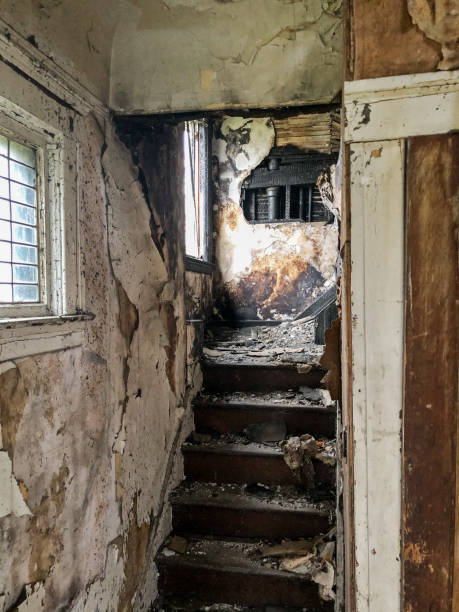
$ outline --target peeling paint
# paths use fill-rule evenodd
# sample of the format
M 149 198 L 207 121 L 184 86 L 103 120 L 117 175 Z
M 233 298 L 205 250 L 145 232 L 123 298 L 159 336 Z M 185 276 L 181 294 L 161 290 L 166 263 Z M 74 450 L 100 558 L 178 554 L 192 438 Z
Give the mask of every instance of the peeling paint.
M 113 108 L 127 113 L 225 108 L 238 108 L 311 104 L 333 100 L 341 88 L 341 58 L 342 38 L 341 1 L 310 0 L 306 2 L 282 2 L 278 0 L 223 2 L 204 0 L 150 2 L 146 0 L 122 0 L 122 14 L 113 41 L 111 104 Z M 266 78 L 271 73 L 276 78 Z
M 337 226 L 320 223 L 305 223 L 299 222 L 256 224 L 248 223 L 239 204 L 242 182 L 250 173 L 268 154 L 274 143 L 274 128 L 270 118 L 245 119 L 240 117 L 227 117 L 216 125 L 213 149 L 218 161 L 218 170 L 216 178 L 217 210 L 215 215 L 217 276 L 214 293 L 222 315 L 231 318 L 256 319 L 269 319 L 292 318 L 308 306 L 323 289 L 335 282 L 338 235 Z M 339 192 L 336 205 L 339 211 Z
M 83 339 L 82 346 L 28 357 L 0 368 L 0 419 L 4 447 L 0 453 L 1 523 L 0 554 L 5 561 L 0 567 L 0 588 L 6 610 L 16 604 L 20 610 L 147 610 L 156 595 L 155 553 L 170 528 L 169 490 L 182 477 L 180 443 L 190 430 L 190 401 L 200 381 L 194 353 L 187 354 L 183 244 L 179 231 L 183 212 L 179 202 L 180 177 L 169 171 L 177 164 L 178 136 L 173 127 L 159 142 L 143 143 L 141 155 L 156 155 L 154 173 L 147 163 L 141 167 L 133 163 L 134 154 L 119 141 L 111 123 L 92 115 L 74 118 L 72 134 L 81 148 L 80 234 L 87 306 L 95 317 L 81 324 Z M 166 238 L 159 250 L 152 233 L 152 224 Z M 33 84 L 27 84 L 21 95 L 34 97 Z M 50 99 L 46 102 L 54 111 L 57 103 Z M 164 190 L 167 179 L 171 184 L 167 195 Z M 171 201 L 178 204 L 171 215 Z M 199 301 L 199 286 L 194 287 Z

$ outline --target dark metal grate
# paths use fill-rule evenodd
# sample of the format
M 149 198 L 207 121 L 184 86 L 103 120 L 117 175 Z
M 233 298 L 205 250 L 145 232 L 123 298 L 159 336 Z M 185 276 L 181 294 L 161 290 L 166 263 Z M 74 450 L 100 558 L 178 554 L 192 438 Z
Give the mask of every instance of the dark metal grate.
M 247 221 L 254 223 L 261 222 L 295 221 L 314 222 L 329 222 L 333 219 L 333 215 L 324 205 L 316 184 L 319 174 L 336 162 L 337 156 L 317 153 L 306 154 L 292 147 L 274 148 L 266 159 L 252 173 L 243 184 L 241 204 Z

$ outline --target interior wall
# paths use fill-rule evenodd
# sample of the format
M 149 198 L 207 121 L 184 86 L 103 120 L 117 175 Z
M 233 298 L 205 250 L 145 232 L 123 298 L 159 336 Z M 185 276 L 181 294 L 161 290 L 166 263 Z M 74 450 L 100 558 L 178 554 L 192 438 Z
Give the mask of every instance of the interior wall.
M 282 319 L 293 318 L 300 313 L 327 287 L 336 282 L 336 264 L 338 249 L 338 233 L 337 224 L 290 222 L 250 224 L 245 218 L 240 203 L 242 183 L 269 153 L 275 142 L 275 128 L 271 117 L 258 118 L 236 117 L 225 117 L 214 124 L 213 154 L 215 158 L 215 246 L 217 270 L 215 275 L 214 294 L 220 316 L 241 319 Z
M 341 0 L 266 0 L 260 3 L 249 0 L 163 0 L 157 3 L 146 0 L 123 0 L 123 12 L 114 38 L 112 62 L 111 106 L 121 113 L 141 113 L 237 107 L 310 104 L 331 101 L 341 90 L 341 61 L 342 39 Z
M 108 103 L 112 45 L 121 6 L 118 1 L 100 0 L 93 2 L 86 0 L 71 2 L 60 0 L 2 0 L 0 28 L 6 45 L 10 39 L 8 32 L 12 29 L 26 39 L 36 48 L 62 68 L 103 102 Z
M 79 196 L 78 224 L 85 298 L 83 310 L 95 316 L 74 322 L 83 337 L 79 345 L 62 351 L 42 347 L 40 352 L 4 362 L 3 351 L 20 342 L 13 339 L 2 345 L 0 364 L 1 482 L 0 501 L 2 537 L 0 544 L 0 610 L 146 610 L 156 596 L 155 552 L 170 528 L 169 491 L 181 478 L 180 442 L 190 429 L 190 399 L 200 382 L 195 333 L 186 327 L 184 249 L 179 137 L 176 127 L 148 133 L 146 142 L 131 142 L 131 152 L 119 139 L 109 117 L 89 112 L 84 116 L 64 105 L 6 64 L 0 61 L 0 94 L 62 131 L 79 148 L 77 189 Z M 52 334 L 52 328 L 35 327 L 34 332 Z M 142 172 L 137 162 L 147 160 Z M 5 326 L 0 326 L 0 338 L 5 334 Z

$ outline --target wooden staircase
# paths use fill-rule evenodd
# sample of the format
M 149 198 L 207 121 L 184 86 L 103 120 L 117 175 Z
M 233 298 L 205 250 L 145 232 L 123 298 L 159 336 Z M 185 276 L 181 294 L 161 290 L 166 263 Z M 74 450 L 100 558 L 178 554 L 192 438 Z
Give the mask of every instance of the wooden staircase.
M 335 467 L 314 460 L 315 477 L 313 490 L 306 491 L 299 487 L 297 478 L 284 461 L 282 449 L 275 442 L 263 443 L 246 439 L 248 426 L 282 420 L 285 425 L 285 437 L 309 433 L 318 439 L 333 438 L 335 434 L 335 408 L 316 402 L 296 402 L 278 393 L 274 402 L 271 391 L 288 391 L 305 385 L 311 388 L 319 386 L 324 373 L 319 367 L 299 368 L 294 364 L 275 367 L 271 364 L 225 364 L 206 360 L 203 365 L 205 391 L 194 403 L 195 433 L 183 446 L 185 481 L 172 495 L 173 525 L 173 540 L 181 542 L 186 550 L 177 551 L 167 543 L 158 558 L 160 597 L 155 610 L 252 610 L 256 611 L 299 610 L 314 612 L 333 610 L 333 602 L 323 600 L 319 595 L 318 585 L 306 576 L 281 569 L 277 560 L 264 557 L 258 552 L 263 544 L 275 544 L 286 540 L 311 539 L 328 532 L 333 525 Z

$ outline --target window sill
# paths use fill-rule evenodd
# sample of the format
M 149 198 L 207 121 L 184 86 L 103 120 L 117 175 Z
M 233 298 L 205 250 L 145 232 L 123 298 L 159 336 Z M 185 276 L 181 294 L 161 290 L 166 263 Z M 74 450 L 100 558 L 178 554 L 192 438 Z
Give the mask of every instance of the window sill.
M 211 274 L 213 273 L 215 266 L 211 263 L 191 256 L 185 255 L 185 267 L 186 271 L 197 272 L 195 273 Z
M 94 318 L 93 314 L 77 314 L 62 316 L 50 316 L 19 318 L 10 318 L 0 319 L 0 362 L 22 358 L 38 354 L 63 350 L 79 346 L 83 343 L 85 322 Z

